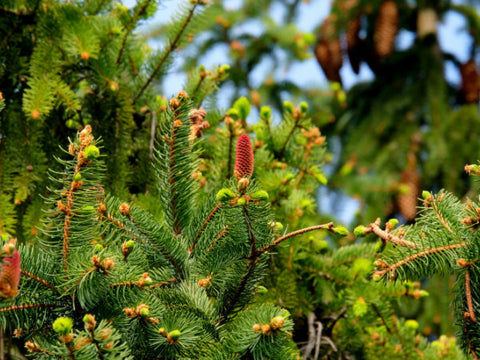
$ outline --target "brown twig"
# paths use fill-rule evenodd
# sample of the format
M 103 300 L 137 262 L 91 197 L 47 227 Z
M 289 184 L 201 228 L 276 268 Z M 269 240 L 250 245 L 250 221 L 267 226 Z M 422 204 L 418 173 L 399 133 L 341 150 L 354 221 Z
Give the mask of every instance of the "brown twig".
M 376 271 L 373 276 L 383 276 L 387 273 L 391 272 L 394 274 L 397 269 L 402 266 L 421 257 L 457 248 L 467 246 L 467 243 L 459 243 L 455 244 L 452 244 L 426 250 L 412 255 L 394 264 L 389 266 L 383 270 Z
M 310 227 L 298 230 L 285 235 L 275 240 L 273 243 L 262 248 L 257 250 L 254 256 L 257 257 L 261 254 L 267 251 L 276 246 L 280 243 L 292 237 L 303 234 L 304 233 L 317 230 L 330 230 L 333 228 L 334 224 L 333 222 L 329 222 L 329 223 Z M 249 258 L 253 256 L 251 256 L 246 257 Z
M 384 240 L 393 243 L 393 244 L 405 247 L 413 248 L 417 247 L 415 243 L 407 240 L 405 240 L 386 231 L 381 229 L 379 226 L 380 224 L 380 220 L 375 221 L 377 222 L 371 223 L 367 228 L 367 232 L 369 227 L 370 228 L 372 232 Z
M 229 228 L 228 224 L 217 236 L 213 242 L 210 245 L 207 250 L 208 251 L 209 251 L 217 244 L 218 240 L 219 240 L 224 236 L 225 236 Z
M 466 299 L 469 312 L 469 317 L 472 322 L 475 323 L 477 322 L 476 316 L 475 316 L 473 304 L 471 292 L 471 287 L 470 272 L 467 268 L 465 274 L 465 287 Z
M 21 270 L 21 274 L 34 280 L 38 282 L 55 291 L 57 291 L 57 289 L 55 287 L 45 280 L 37 276 L 22 269 Z
M 57 306 L 58 305 L 47 303 L 42 303 L 38 304 L 17 305 L 5 308 L 0 308 L 0 312 L 4 312 L 11 311 L 21 310 L 33 308 L 52 308 Z
M 440 212 L 437 205 L 437 201 L 441 201 L 436 199 L 435 199 L 431 202 L 432 206 L 432 207 L 439 220 L 442 224 L 451 234 L 455 235 L 454 231 L 453 231 L 448 223 Z

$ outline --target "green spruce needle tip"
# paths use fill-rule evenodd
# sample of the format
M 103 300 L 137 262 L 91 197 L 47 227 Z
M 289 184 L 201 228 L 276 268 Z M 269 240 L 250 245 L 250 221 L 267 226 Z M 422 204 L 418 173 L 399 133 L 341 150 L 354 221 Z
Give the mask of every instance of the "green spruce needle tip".
M 149 308 L 147 307 L 142 307 L 139 312 L 139 315 L 143 317 L 148 317 L 150 315 Z
M 77 172 L 74 176 L 74 181 L 80 181 L 82 178 L 82 176 L 80 172 Z
M 94 249 L 96 253 L 97 252 L 100 252 L 104 250 L 104 249 L 103 245 L 99 244 L 96 244 Z
M 429 198 L 431 195 L 432 194 L 428 191 L 424 190 L 423 192 L 422 190 L 422 198 L 425 199 Z
M 85 146 L 84 152 L 87 157 L 87 158 L 92 159 L 98 158 L 100 154 L 100 150 L 94 145 L 90 145 L 86 147 Z
M 420 297 L 425 297 L 429 296 L 429 292 L 425 290 L 420 290 Z
M 269 193 L 263 190 L 260 190 L 252 194 L 251 198 L 254 200 L 256 200 L 267 201 L 269 198 Z
M 355 316 L 360 318 L 364 316 L 367 313 L 368 309 L 368 305 L 363 298 L 358 298 L 353 305 L 352 309 Z
M 240 118 L 240 114 L 238 110 L 234 108 L 230 108 L 228 111 L 228 116 L 235 120 L 239 119 Z
M 393 228 L 397 225 L 398 225 L 399 222 L 398 219 L 393 218 L 389 220 L 388 223 L 391 228 Z
M 176 341 L 180 338 L 181 334 L 182 333 L 178 330 L 174 330 L 169 333 L 171 339 L 175 341 Z
M 135 241 L 133 240 L 129 240 L 124 243 L 124 247 L 127 249 L 132 249 L 134 247 L 135 243 Z
M 354 229 L 354 235 L 358 237 L 363 236 L 365 235 L 366 227 L 362 225 L 358 226 Z
M 235 101 L 233 108 L 237 110 L 239 115 L 240 120 L 246 120 L 251 110 L 251 106 L 250 103 L 247 98 L 243 97 L 242 97 Z
M 280 222 L 272 222 L 271 221 L 270 226 L 273 228 L 277 231 L 281 232 L 284 228 L 283 224 Z
M 67 317 L 60 317 L 55 320 L 53 324 L 53 329 L 57 334 L 62 335 L 66 335 L 70 333 L 73 327 L 73 321 L 71 318 Z
M 90 314 L 86 314 L 83 318 L 83 322 L 87 324 L 88 323 L 92 323 L 90 322 L 94 321 L 94 316 Z
M 419 325 L 417 321 L 412 319 L 410 319 L 405 321 L 405 327 L 410 330 L 412 330 L 414 331 L 418 329 Z
M 353 272 L 361 276 L 365 276 L 369 274 L 372 270 L 373 266 L 372 262 L 368 259 L 364 258 L 357 258 L 354 262 L 352 268 Z
M 246 204 L 246 199 L 243 197 L 242 197 L 237 200 L 237 204 L 242 206 Z
M 90 213 L 95 212 L 95 208 L 92 206 L 90 205 L 86 205 L 82 207 L 82 212 L 85 213 Z
M 299 107 L 300 111 L 304 114 L 308 111 L 308 107 L 309 107 L 307 102 L 301 102 L 299 105 Z
M 256 290 L 258 294 L 265 294 L 269 291 L 268 290 L 266 287 L 262 286 L 257 286 Z
M 221 202 L 224 202 L 232 199 L 235 197 L 235 193 L 230 189 L 226 188 L 222 188 L 224 189 L 219 190 L 216 196 L 216 199 Z
M 294 113 L 295 109 L 292 103 L 288 101 L 284 101 L 283 104 L 284 109 L 287 113 L 292 114 Z
M 343 236 L 347 236 L 349 233 L 347 229 L 345 227 L 341 226 L 336 226 L 332 228 L 333 232 L 339 235 Z
M 271 108 L 268 106 L 262 106 L 260 110 L 260 115 L 261 119 L 265 120 L 269 120 L 271 117 Z

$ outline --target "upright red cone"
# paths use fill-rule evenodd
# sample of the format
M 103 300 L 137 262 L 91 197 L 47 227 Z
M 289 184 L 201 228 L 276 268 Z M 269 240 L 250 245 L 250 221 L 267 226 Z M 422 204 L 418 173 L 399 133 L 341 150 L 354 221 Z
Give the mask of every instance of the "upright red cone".
M 236 151 L 236 157 L 234 171 L 234 176 L 236 176 L 238 180 L 244 177 L 252 176 L 254 169 L 254 158 L 252 146 L 251 142 L 248 136 L 244 134 L 239 137 L 237 144 Z
M 12 255 L 3 259 L 4 264 L 2 265 L 0 273 L 0 298 L 11 298 L 17 295 L 20 278 L 20 274 L 21 270 L 20 265 L 20 257 L 19 253 L 17 249 L 15 249 Z

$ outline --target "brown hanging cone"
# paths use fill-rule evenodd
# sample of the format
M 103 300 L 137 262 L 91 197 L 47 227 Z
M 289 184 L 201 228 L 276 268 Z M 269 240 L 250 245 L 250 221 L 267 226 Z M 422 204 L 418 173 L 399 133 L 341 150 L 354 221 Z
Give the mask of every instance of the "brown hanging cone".
M 378 57 L 383 58 L 389 56 L 392 52 L 394 48 L 395 38 L 398 31 L 399 23 L 399 11 L 395 1 L 388 0 L 381 3 L 375 24 L 374 38 L 375 52 Z
M 461 89 L 460 90 L 463 97 L 466 103 L 475 103 L 479 102 L 480 98 L 480 80 L 476 65 L 473 59 L 470 60 L 460 66 L 460 71 L 462 79 Z
M 412 220 L 415 218 L 417 211 L 417 206 L 418 198 L 420 195 L 420 176 L 415 170 L 411 169 L 407 169 L 402 172 L 401 177 L 401 184 L 407 186 L 409 191 L 404 194 L 399 194 L 397 197 L 397 205 L 400 212 L 403 217 L 408 221 Z
M 323 22 L 319 30 L 317 43 L 315 49 L 315 55 L 317 60 L 329 81 L 337 82 L 341 83 L 340 73 L 340 69 L 343 63 L 341 44 L 335 28 L 335 19 L 331 14 Z
M 348 23 L 346 31 L 347 50 L 351 66 L 354 72 L 358 75 L 360 66 L 362 59 L 361 46 L 362 48 L 362 41 L 359 36 L 361 28 L 361 21 L 359 17 L 353 19 Z

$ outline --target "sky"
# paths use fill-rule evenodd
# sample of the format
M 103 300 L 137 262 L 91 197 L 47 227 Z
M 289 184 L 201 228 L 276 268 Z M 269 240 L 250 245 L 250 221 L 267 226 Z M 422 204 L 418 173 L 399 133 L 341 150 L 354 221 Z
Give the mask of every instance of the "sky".
M 450 11 L 439 24 L 438 31 L 439 42 L 442 49 L 453 54 L 462 62 L 466 62 L 468 58 L 467 48 L 471 40 L 467 32 L 465 21 L 461 15 Z M 287 69 L 278 69 L 276 74 L 279 80 L 284 79 L 293 81 L 300 86 L 309 87 L 328 87 L 328 83 L 314 56 L 312 58 L 294 65 Z M 317 25 L 330 13 L 330 1 L 322 0 L 303 1 L 299 6 L 298 16 L 295 21 L 299 29 L 303 31 L 315 33 Z M 347 89 L 359 81 L 364 81 L 372 78 L 373 74 L 364 62 L 358 75 L 353 72 L 348 61 L 345 61 L 340 73 Z M 154 18 L 143 24 L 141 28 L 146 31 L 154 24 L 158 25 L 168 20 L 178 6 L 178 0 L 163 0 Z M 202 59 L 207 68 L 228 62 L 228 48 L 220 48 L 216 51 L 212 51 L 207 57 Z M 183 74 L 174 74 L 176 66 L 166 80 L 165 92 L 169 95 L 173 94 L 181 90 L 184 80 Z M 408 48 L 415 38 L 415 33 L 403 31 L 397 35 L 397 47 L 401 49 Z M 456 83 L 460 82 L 460 75 L 452 63 L 446 63 L 446 77 L 449 82 Z M 279 22 L 283 19 L 284 7 L 278 3 L 270 9 L 270 15 Z M 265 73 L 261 66 L 267 67 L 271 64 L 266 63 L 256 68 L 253 73 L 253 85 L 260 85 L 263 81 L 261 74 Z M 237 8 L 242 4 L 243 0 L 225 0 L 226 7 Z M 135 4 L 135 0 L 127 0 L 123 3 L 130 8 Z M 453 0 L 453 3 L 462 3 L 462 0 Z M 152 47 L 159 46 L 152 41 Z M 229 104 L 219 104 L 227 107 Z M 249 31 L 255 32 L 254 28 Z
M 442 50 L 453 54 L 462 62 L 466 62 L 469 57 L 468 50 L 472 41 L 467 31 L 465 20 L 462 16 L 454 12 L 449 12 L 438 25 L 438 39 Z M 315 58 L 315 57 L 295 64 L 287 69 L 283 68 L 277 69 L 275 74 L 278 80 L 290 80 L 300 86 L 307 88 L 328 88 L 329 84 Z M 320 210 L 324 213 L 333 213 L 340 222 L 348 224 L 354 220 L 355 212 L 359 207 L 358 201 L 339 193 L 329 191 L 326 187 L 322 187 L 318 194 Z M 312 0 L 302 2 L 299 6 L 299 11 L 295 22 L 300 30 L 315 33 L 317 27 L 330 12 L 330 1 L 324 0 Z M 353 72 L 348 61 L 345 61 L 341 71 L 342 80 L 346 89 L 361 81 L 369 80 L 374 76 L 366 64 L 362 64 L 358 76 Z M 170 96 L 182 89 L 185 79 L 184 74 L 180 71 L 176 72 L 180 67 L 181 59 L 177 59 L 170 73 L 166 76 L 164 89 L 165 95 Z M 164 0 L 160 6 L 155 17 L 142 25 L 141 30 L 147 31 L 153 24 L 157 25 L 168 20 L 178 6 L 178 0 Z M 228 58 L 229 49 L 226 45 L 218 48 L 202 59 L 203 64 L 208 68 L 230 62 Z M 252 74 L 252 86 L 258 86 L 264 82 L 263 74 L 268 73 L 272 65 L 267 62 L 256 67 Z M 414 42 L 415 36 L 414 32 L 402 31 L 396 37 L 396 46 L 400 49 L 406 49 Z M 222 108 L 228 108 L 233 88 L 223 87 L 219 93 L 217 107 Z M 460 77 L 458 69 L 448 62 L 445 69 L 447 80 L 452 83 L 459 83 Z M 284 14 L 284 7 L 278 3 L 270 8 L 270 14 L 277 22 L 281 22 Z M 234 9 L 242 5 L 243 0 L 225 0 L 225 5 Z M 260 27 L 255 28 L 255 24 L 248 24 L 249 33 L 261 32 Z M 130 8 L 135 4 L 135 0 L 127 0 L 123 3 Z M 151 47 L 162 46 L 157 42 L 151 42 Z M 454 3 L 461 3 L 461 0 L 453 0 Z

